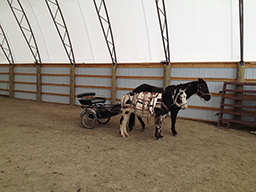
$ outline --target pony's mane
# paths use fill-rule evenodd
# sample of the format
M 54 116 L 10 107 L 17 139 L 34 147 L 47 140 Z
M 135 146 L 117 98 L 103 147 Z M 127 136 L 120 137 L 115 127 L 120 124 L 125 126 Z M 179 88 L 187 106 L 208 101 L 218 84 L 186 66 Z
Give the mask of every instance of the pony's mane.
M 186 83 L 177 85 L 180 86 L 181 86 L 182 90 L 183 89 L 189 86 L 193 83 L 198 83 L 198 81 L 193 81 Z
M 192 81 L 187 83 L 175 85 L 170 85 L 165 88 L 165 90 L 169 92 L 175 90 L 173 89 L 179 88 L 184 89 L 190 86 L 191 86 L 192 83 L 196 83 L 199 81 Z

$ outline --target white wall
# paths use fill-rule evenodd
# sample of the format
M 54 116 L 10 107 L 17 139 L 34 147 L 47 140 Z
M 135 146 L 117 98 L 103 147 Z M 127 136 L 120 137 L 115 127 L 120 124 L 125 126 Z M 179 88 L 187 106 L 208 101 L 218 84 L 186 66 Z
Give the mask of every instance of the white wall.
M 167 0 L 166 5 L 168 20 L 169 34 L 171 46 L 171 61 L 239 61 L 239 31 L 238 0 Z M 154 0 L 108 0 L 106 2 L 113 30 L 118 62 L 157 62 L 163 60 L 164 56 L 161 39 L 156 9 Z M 67 1 L 63 0 L 58 0 L 63 12 L 67 24 L 74 50 L 76 62 L 94 63 L 101 62 L 111 62 L 99 23 L 94 5 L 92 0 L 71 0 Z M 33 29 L 40 52 L 43 63 L 69 62 L 54 25 L 45 2 L 46 1 L 23 0 L 21 2 L 25 10 Z M 0 1 L 0 23 L 3 27 L 9 40 L 14 57 L 15 63 L 30 63 L 35 61 L 32 56 L 10 9 L 7 1 Z M 256 28 L 254 27 L 256 22 L 256 0 L 246 0 L 244 2 L 245 26 L 245 60 L 252 61 L 256 60 L 255 50 L 256 36 Z M 0 52 L 0 63 L 7 63 L 6 57 Z

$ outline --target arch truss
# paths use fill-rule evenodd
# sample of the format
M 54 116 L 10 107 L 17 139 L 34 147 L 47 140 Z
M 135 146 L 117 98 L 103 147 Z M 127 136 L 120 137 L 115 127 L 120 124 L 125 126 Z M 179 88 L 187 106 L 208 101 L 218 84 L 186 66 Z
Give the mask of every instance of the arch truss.
M 7 0 L 8 3 L 18 24 L 23 35 L 26 41 L 33 56 L 35 60 L 36 65 L 37 64 L 41 63 L 41 60 L 38 47 L 36 41 L 35 37 L 28 19 L 24 10 L 19 0 Z
M 72 66 L 75 62 L 75 58 L 73 49 L 70 36 L 68 31 L 67 26 L 65 22 L 63 14 L 60 8 L 59 4 L 57 0 L 45 0 L 46 3 L 52 18 L 59 35 L 65 50 L 71 64 Z
M 165 61 L 163 61 L 164 63 L 169 64 L 170 60 L 170 55 L 169 42 L 168 29 L 166 13 L 165 2 L 164 0 L 155 0 L 156 4 L 157 11 L 159 22 L 161 34 L 162 40 L 164 51 L 165 57 Z
M 3 29 L 1 25 L 0 26 L 0 45 L 5 56 L 9 63 L 10 64 L 14 64 L 14 61 L 12 53 L 7 39 Z
M 112 30 L 109 17 L 107 10 L 107 8 L 104 0 L 94 0 L 94 4 L 96 9 L 99 20 L 101 25 L 105 40 L 107 44 L 108 49 L 112 62 L 113 66 L 114 65 L 117 63 L 117 59 L 115 46 L 113 36 Z

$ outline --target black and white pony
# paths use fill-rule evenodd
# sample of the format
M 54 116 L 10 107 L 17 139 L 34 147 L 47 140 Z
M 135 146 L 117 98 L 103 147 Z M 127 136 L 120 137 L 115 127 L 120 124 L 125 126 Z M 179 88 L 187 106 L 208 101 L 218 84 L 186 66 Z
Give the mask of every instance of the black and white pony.
M 161 133 L 162 122 L 163 118 L 170 110 L 174 106 L 180 109 L 187 109 L 187 102 L 186 98 L 187 96 L 185 92 L 188 87 L 178 86 L 171 86 L 166 89 L 160 93 L 145 92 L 135 93 L 130 92 L 124 95 L 121 99 L 121 104 L 122 110 L 120 122 L 120 133 L 122 137 L 127 137 L 130 135 L 127 133 L 126 126 L 127 122 L 131 114 L 135 114 L 137 116 L 141 118 L 146 114 L 148 118 L 150 116 L 154 116 L 155 130 L 155 138 L 159 139 L 164 136 Z
M 201 78 L 199 78 L 198 81 L 194 81 L 178 85 L 183 89 L 187 87 L 188 87 L 185 92 L 186 92 L 187 98 L 188 100 L 192 95 L 197 94 L 202 100 L 202 97 L 205 101 L 209 101 L 211 99 L 211 95 L 208 88 L 207 83 Z M 154 86 L 146 84 L 142 84 L 136 88 L 132 91 L 133 93 L 146 92 L 144 91 L 151 92 L 158 92 L 160 93 L 175 86 L 176 85 L 171 85 L 164 88 Z M 172 124 L 171 129 L 174 137 L 177 133 L 175 129 L 176 118 L 178 113 L 181 108 L 177 105 L 173 105 L 170 109 L 171 114 L 171 118 Z M 129 121 L 129 127 L 130 131 L 132 130 L 135 122 L 135 115 L 131 114 Z M 142 119 L 139 116 L 138 119 L 140 121 L 142 128 L 143 132 L 145 129 L 145 124 Z

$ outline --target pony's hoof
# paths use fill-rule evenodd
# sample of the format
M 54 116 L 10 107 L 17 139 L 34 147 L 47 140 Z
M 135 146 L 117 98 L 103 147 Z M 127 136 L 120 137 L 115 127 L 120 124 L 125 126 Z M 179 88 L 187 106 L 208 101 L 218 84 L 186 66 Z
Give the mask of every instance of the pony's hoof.
M 145 128 L 142 128 L 141 131 L 144 132 L 145 132 Z
M 163 136 L 162 134 L 158 134 L 156 137 L 157 140 L 161 139 Z
M 176 136 L 177 134 L 176 130 L 172 131 L 173 136 Z

